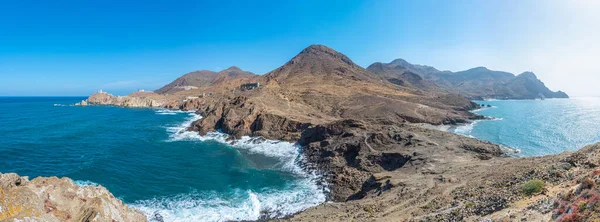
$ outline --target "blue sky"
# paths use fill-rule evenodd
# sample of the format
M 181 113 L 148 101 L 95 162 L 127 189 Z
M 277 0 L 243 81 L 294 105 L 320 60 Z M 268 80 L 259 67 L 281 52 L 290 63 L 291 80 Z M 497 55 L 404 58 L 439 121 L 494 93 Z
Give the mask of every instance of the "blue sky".
M 360 1 L 356 0 L 330 1 L 309 0 L 299 1 L 63 1 L 45 2 L 23 0 L 0 2 L 0 95 L 87 95 L 99 89 L 119 94 L 126 94 L 139 88 L 153 90 L 188 72 L 201 69 L 218 70 L 234 65 L 246 70 L 261 74 L 278 68 L 309 44 L 324 44 L 346 54 L 358 64 L 365 67 L 376 61 L 388 62 L 396 58 L 402 58 L 414 63 L 431 65 L 439 69 L 457 71 L 479 66 L 516 73 L 533 70 L 552 90 L 560 89 L 577 96 L 600 96 L 594 89 L 599 78 L 593 69 L 600 51 L 600 32 L 595 30 L 600 21 L 600 5 L 593 1 L 512 1 L 400 1 L 396 0 Z

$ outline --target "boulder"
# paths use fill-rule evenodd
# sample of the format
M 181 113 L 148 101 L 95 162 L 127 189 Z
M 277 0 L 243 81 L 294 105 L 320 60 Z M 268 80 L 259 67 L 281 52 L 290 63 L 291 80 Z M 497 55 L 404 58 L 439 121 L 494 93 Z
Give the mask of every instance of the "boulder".
M 39 177 L 29 181 L 27 177 L 22 177 L 13 173 L 8 173 L 4 174 L 0 173 L 0 221 L 48 221 L 52 222 L 67 221 L 147 221 L 146 216 L 134 209 L 130 208 L 112 194 L 105 188 L 101 186 L 77 186 L 70 178 L 44 177 Z

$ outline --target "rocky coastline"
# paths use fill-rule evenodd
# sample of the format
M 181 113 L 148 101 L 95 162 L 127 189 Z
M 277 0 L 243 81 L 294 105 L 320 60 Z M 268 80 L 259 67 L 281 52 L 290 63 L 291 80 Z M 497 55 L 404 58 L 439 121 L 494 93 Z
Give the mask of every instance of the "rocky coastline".
M 323 172 L 329 187 L 330 201 L 283 219 L 270 218 L 276 221 L 479 221 L 511 221 L 515 220 L 534 221 L 562 221 L 574 214 L 583 215 L 580 211 L 568 211 L 560 208 L 572 208 L 580 203 L 572 197 L 598 192 L 598 187 L 581 184 L 592 179 L 594 184 L 600 182 L 595 169 L 600 165 L 600 144 L 588 146 L 578 151 L 540 157 L 514 158 L 505 154 L 501 146 L 410 123 L 382 124 L 350 119 L 344 119 L 324 124 L 313 124 L 296 122 L 269 115 L 259 113 L 243 98 L 237 98 L 227 103 L 202 107 L 196 112 L 208 116 L 213 115 L 212 119 L 195 121 L 188 129 L 203 134 L 225 127 L 231 137 L 252 136 L 297 142 L 308 161 L 314 169 Z M 527 194 L 522 187 L 531 180 L 540 180 L 544 182 L 543 191 L 533 194 Z M 240 123 L 253 120 L 246 129 Z M 588 217 L 596 217 L 595 211 L 587 211 Z M 248 114 L 243 119 L 238 113 Z M 580 197 L 587 200 L 590 196 Z
M 428 83 L 396 84 L 401 81 L 388 81 L 388 75 L 377 75 L 353 63 L 348 57 L 326 46 L 314 45 L 306 48 L 284 65 L 264 75 L 254 75 L 237 68 L 219 72 L 197 72 L 191 73 L 168 85 L 159 92 L 137 92 L 127 96 L 116 96 L 103 92 L 91 95 L 85 102 L 91 105 L 109 105 L 123 107 L 140 107 L 163 108 L 197 112 L 202 118 L 192 123 L 188 129 L 202 135 L 217 131 L 229 134 L 234 139 L 246 136 L 297 142 L 311 169 L 321 172 L 329 188 L 329 197 L 331 201 L 284 218 L 261 218 L 266 220 L 295 221 L 536 221 L 565 220 L 572 217 L 594 218 L 594 211 L 584 211 L 580 201 L 585 198 L 586 209 L 595 209 L 597 200 L 589 196 L 599 191 L 596 185 L 600 180 L 594 169 L 600 165 L 600 145 L 593 145 L 576 152 L 539 157 L 515 158 L 508 156 L 499 145 L 438 130 L 439 126 L 461 124 L 486 118 L 470 111 L 481 107 L 461 95 L 448 92 Z M 186 85 L 200 75 L 195 86 Z M 399 78 L 418 79 L 414 74 Z M 253 82 L 251 89 L 239 88 Z M 246 73 L 235 76 L 231 72 Z M 531 182 L 534 189 L 529 189 Z

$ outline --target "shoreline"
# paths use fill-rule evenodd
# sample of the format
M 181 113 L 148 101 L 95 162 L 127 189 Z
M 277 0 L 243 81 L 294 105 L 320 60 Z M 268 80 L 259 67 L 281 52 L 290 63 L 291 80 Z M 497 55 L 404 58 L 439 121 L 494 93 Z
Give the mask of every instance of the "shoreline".
M 261 209 L 253 213 L 253 218 L 244 217 L 238 218 L 221 218 L 221 219 L 236 221 L 253 221 L 272 220 L 290 217 L 304 211 L 309 208 L 317 206 L 328 201 L 327 193 L 329 192 L 327 183 L 321 173 L 313 163 L 309 162 L 296 142 L 267 139 L 263 137 L 256 137 L 244 136 L 240 138 L 236 138 L 231 135 L 223 133 L 217 130 L 216 132 L 210 132 L 205 135 L 201 135 L 196 131 L 189 130 L 192 123 L 202 118 L 196 111 L 184 111 L 176 109 L 166 109 L 160 108 L 157 112 L 161 110 L 167 110 L 176 114 L 183 113 L 189 113 L 190 117 L 185 119 L 180 125 L 172 127 L 168 131 L 170 135 L 170 141 L 178 141 L 185 140 L 202 142 L 205 141 L 212 141 L 220 143 L 238 151 L 243 155 L 258 155 L 268 158 L 277 159 L 281 171 L 293 174 L 296 178 L 290 182 L 294 184 L 305 184 L 301 186 L 308 186 L 301 189 L 285 190 L 277 190 L 275 193 L 284 199 L 278 200 L 273 199 L 272 194 L 249 190 L 256 199 L 251 201 L 253 208 Z M 308 192 L 303 200 L 286 200 L 287 196 L 299 192 Z M 156 214 L 160 209 L 148 210 L 142 207 L 147 215 L 150 213 Z M 272 201 L 283 201 L 274 208 Z M 170 216 L 163 215 L 164 218 L 172 218 L 171 214 Z M 134 206 L 140 207 L 137 203 Z
M 376 179 L 373 185 L 364 184 L 357 194 L 361 195 L 356 199 L 350 199 L 343 201 L 328 197 L 325 201 L 314 206 L 285 216 L 281 218 L 269 218 L 261 217 L 258 219 L 281 220 L 299 220 L 316 217 L 323 219 L 322 215 L 319 212 L 324 209 L 329 209 L 329 210 L 342 208 L 342 209 L 367 203 L 372 204 L 370 200 L 380 198 L 378 199 L 392 197 L 394 193 L 400 191 L 396 187 L 410 186 L 419 189 L 418 187 L 423 186 L 427 187 L 428 182 L 417 182 L 426 184 L 416 186 L 414 185 L 404 184 L 410 181 L 419 181 L 438 180 L 435 175 L 439 173 L 431 173 L 430 169 L 418 167 L 413 169 L 416 169 L 418 173 L 413 172 L 405 175 L 400 171 L 397 173 L 394 172 L 402 169 L 393 167 L 393 171 L 384 171 L 380 173 L 369 173 L 370 177 Z M 324 135 L 325 141 L 318 138 L 312 138 L 303 131 L 301 139 L 295 142 L 300 148 L 298 155 L 306 155 L 306 163 L 313 164 L 316 170 L 324 172 L 324 178 L 331 178 L 327 180 L 332 182 L 331 177 L 343 175 L 351 175 L 357 173 L 355 172 L 348 174 L 329 167 L 336 166 L 329 163 L 324 163 L 320 161 L 323 151 L 330 152 L 327 143 L 340 144 L 347 144 L 347 140 L 337 134 L 328 134 Z M 538 157 L 508 158 L 503 158 L 499 156 L 489 155 L 484 151 L 473 147 L 468 146 L 463 148 L 467 153 L 461 154 L 463 151 L 458 153 L 454 151 L 448 151 L 453 155 L 457 155 L 454 160 L 448 160 L 450 165 L 465 166 L 472 167 L 476 166 L 483 167 L 490 167 L 499 164 L 503 167 L 516 165 L 517 167 L 521 162 L 539 159 L 543 160 L 552 159 L 569 154 L 570 153 L 564 153 L 549 155 Z M 440 143 L 434 140 L 437 137 L 446 143 L 456 140 L 465 142 L 470 141 L 468 137 L 453 133 L 449 133 L 446 132 L 457 125 L 442 125 L 422 124 L 400 124 L 398 130 L 408 130 L 409 134 L 420 133 L 424 133 L 425 137 L 416 136 L 412 143 L 415 143 L 415 139 L 425 146 L 439 146 Z M 353 133 L 355 137 L 359 136 L 355 141 L 360 143 L 360 146 L 371 147 L 368 143 L 379 143 L 373 138 L 377 138 L 376 134 L 371 133 L 377 131 L 379 126 L 365 125 L 359 122 L 343 122 L 333 123 L 333 125 L 317 125 L 313 127 L 316 129 L 335 129 L 350 130 L 347 132 L 362 132 L 358 134 Z M 456 177 L 461 185 L 463 183 L 459 181 L 478 181 L 479 170 L 473 169 L 477 173 L 468 176 L 474 179 L 462 178 L 459 176 L 444 176 L 442 181 L 450 181 L 448 185 L 456 183 Z M 373 190 L 368 186 L 389 186 L 378 182 L 380 177 L 389 179 L 391 188 L 385 188 L 391 190 L 384 190 L 374 193 L 378 188 Z M 196 115 L 202 111 L 192 111 L 180 109 L 170 109 L 166 107 L 161 107 L 156 110 L 164 109 L 172 111 L 194 113 Z M 231 134 L 226 134 L 220 133 L 224 143 L 231 145 L 231 141 L 226 138 L 236 138 Z M 386 153 L 378 150 L 371 150 L 364 155 L 380 155 Z M 338 185 L 329 183 L 324 187 L 333 186 L 332 194 L 339 194 L 340 190 L 335 190 Z M 191 131 L 191 127 L 186 127 L 186 132 L 200 135 L 199 131 Z M 474 159 L 463 163 L 461 159 L 467 158 L 472 158 L 471 155 L 479 160 Z M 416 177 L 416 178 L 423 177 L 422 179 L 411 179 L 406 182 L 405 176 Z M 449 174 L 461 175 L 467 172 L 453 171 Z M 366 211 L 363 208 L 355 211 L 361 215 Z M 410 207 L 409 211 L 416 212 L 422 211 Z M 249 138 L 252 140 L 257 140 L 261 136 Z M 316 147 L 310 147 L 316 143 L 322 144 Z M 353 168 L 342 167 L 341 170 L 348 170 Z M 367 182 L 372 179 L 363 176 L 359 178 L 367 178 Z M 486 142 L 481 144 L 489 144 L 491 147 L 493 144 Z M 336 215 L 340 212 L 335 211 L 332 216 Z M 472 213 L 465 212 L 464 215 L 471 215 Z M 124 108 L 132 108 L 134 107 L 118 106 Z M 459 147 L 461 146 L 449 145 L 451 147 Z M 145 107 L 147 108 L 156 109 L 156 107 Z M 386 150 L 382 147 L 376 147 L 380 149 Z M 361 136 L 364 131 L 366 136 Z M 433 133 L 438 130 L 441 133 Z M 449 140 L 443 138 L 455 138 Z M 435 149 L 435 153 L 441 150 Z M 408 161 L 414 161 L 410 157 Z M 380 144 L 375 144 L 381 146 L 386 143 Z M 383 167 L 388 167 L 390 166 L 380 165 Z M 335 217 L 339 219 L 344 217 Z M 406 136 L 401 133 L 399 135 Z M 398 177 L 400 174 L 404 176 Z M 360 181 L 364 180 L 356 178 Z M 404 181 L 402 182 L 394 182 L 396 181 Z M 285 140 L 277 140 L 280 141 L 287 141 Z M 409 144 L 412 141 L 408 140 Z M 334 184 L 336 179 L 333 179 Z M 460 155 L 467 155 L 463 157 Z M 378 172 L 377 170 L 372 172 Z M 329 141 L 326 143 L 322 142 Z M 505 165 L 510 163 L 510 165 Z

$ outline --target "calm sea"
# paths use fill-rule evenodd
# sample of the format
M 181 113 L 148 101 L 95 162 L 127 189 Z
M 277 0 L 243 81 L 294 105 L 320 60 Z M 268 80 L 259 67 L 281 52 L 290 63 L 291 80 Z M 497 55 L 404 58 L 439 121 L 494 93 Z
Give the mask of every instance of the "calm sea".
M 474 137 L 520 150 L 519 156 L 535 156 L 560 153 L 566 151 L 574 151 L 586 146 L 600 141 L 600 98 L 574 98 L 568 99 L 528 100 L 518 101 L 514 100 L 502 101 L 474 101 L 480 104 L 491 105 L 492 107 L 480 109 L 474 112 L 496 119 L 490 120 L 477 121 L 472 124 L 456 128 L 452 131 L 456 133 Z
M 254 141 L 247 137 L 234 145 L 226 144 L 223 135 L 217 133 L 202 137 L 184 130 L 190 122 L 201 117 L 193 113 L 154 109 L 121 108 L 102 106 L 77 107 L 69 105 L 85 99 L 73 97 L 0 97 L 0 172 L 13 172 L 33 178 L 39 176 L 65 176 L 71 178 L 81 185 L 92 185 L 99 184 L 106 187 L 117 197 L 148 215 L 150 219 L 161 216 L 165 221 L 203 221 L 256 220 L 263 214 L 278 217 L 297 212 L 325 201 L 325 190 L 319 184 L 319 176 L 299 168 L 302 158 L 294 144 L 274 141 Z

